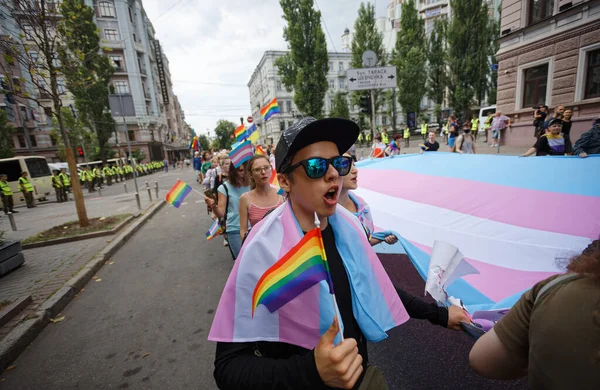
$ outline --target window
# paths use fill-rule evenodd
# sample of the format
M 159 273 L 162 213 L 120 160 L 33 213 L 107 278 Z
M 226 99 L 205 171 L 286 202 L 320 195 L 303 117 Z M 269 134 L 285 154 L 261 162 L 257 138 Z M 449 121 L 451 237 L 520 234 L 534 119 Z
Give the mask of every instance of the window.
M 344 66 L 343 62 L 339 62 L 339 70 L 340 72 L 344 70 Z
M 553 8 L 554 0 L 530 0 L 529 5 L 529 24 L 535 23 L 551 17 L 553 13 Z
M 291 127 L 293 125 L 293 121 L 288 121 L 288 127 Z
M 123 80 L 119 81 L 114 81 L 113 84 L 115 89 L 115 93 L 118 94 L 129 94 L 129 90 L 128 83 L 127 81 L 121 81 Z
M 37 147 L 37 141 L 35 135 L 30 135 L 30 140 L 32 148 L 33 147 Z M 27 164 L 28 166 L 30 165 L 28 164 Z
M 54 67 L 59 68 L 61 67 L 61 63 L 59 57 L 58 58 L 58 53 L 53 53 L 53 57 L 52 62 Z
M 50 136 L 51 144 L 53 146 L 57 146 L 57 141 L 56 137 Z
M 329 62 L 329 71 L 333 71 L 333 62 Z
M 133 142 L 136 140 L 135 135 L 135 131 L 133 130 L 128 130 L 129 139 L 132 143 Z
M 282 89 L 282 85 L 281 81 L 277 81 L 276 84 L 276 89 L 279 91 L 283 90 Z
M 34 67 L 38 62 L 39 58 L 39 56 L 38 52 L 32 51 L 30 51 L 29 54 L 31 62 L 31 63 Z
M 342 79 L 339 79 L 339 87 L 340 89 L 344 89 L 345 88 L 345 84 L 344 79 L 340 78 Z
M 387 116 L 382 116 L 382 125 L 387 125 Z
M 138 42 L 137 37 L 137 35 L 134 31 L 133 36 L 133 41 L 137 43 Z
M 18 142 L 19 144 L 19 148 L 26 148 L 27 146 L 24 135 L 18 134 L 20 135 L 17 135 Z
M 19 160 L 6 160 L 0 162 L 0 171 L 8 176 L 8 182 L 17 181 L 20 176 L 22 171 Z M 26 146 L 21 146 L 19 147 L 23 148 Z M 23 138 L 22 134 L 20 137 Z
M 20 113 L 20 114 L 22 122 L 26 122 L 28 120 L 27 109 L 26 107 L 22 106 L 19 107 Z
M 57 80 L 57 85 L 59 94 L 61 94 L 61 95 L 66 93 L 66 89 L 65 82 L 64 80 Z
M 119 35 L 117 30 L 115 29 L 104 29 L 104 35 L 105 39 L 111 41 L 115 41 L 119 40 Z
M 134 23 L 134 15 L 133 11 L 131 7 L 128 8 L 129 14 L 129 16 L 131 23 Z
M 106 17 L 115 18 L 116 16 L 116 11 L 114 6 L 112 2 L 104 1 L 98 3 L 98 13 L 100 17 Z
M 31 178 L 36 178 L 46 176 L 51 176 L 52 174 L 45 158 L 26 158 L 25 161 L 27 167 Z M 36 146 L 34 139 L 35 138 L 32 134 L 32 145 Z
M 281 131 L 283 132 L 285 129 L 285 121 L 279 121 L 280 128 L 280 132 Z
M 121 72 L 125 71 L 124 61 L 122 56 L 114 55 L 109 55 L 109 59 L 111 60 L 116 71 L 120 71 Z
M 25 36 L 26 40 L 31 41 L 34 39 L 34 30 L 32 26 L 24 25 L 23 28 L 23 32 Z
M 291 113 L 292 111 L 292 102 L 290 101 L 286 101 L 286 108 L 288 113 Z
M 587 99 L 600 97 L 600 49 L 588 52 L 586 71 L 585 89 L 584 98 Z
M 544 64 L 542 65 L 530 68 L 524 70 L 523 106 L 524 107 L 530 107 L 537 106 L 541 104 L 545 104 L 548 78 L 548 64 Z
M 334 89 L 334 80 L 330 79 L 329 80 L 329 89 Z

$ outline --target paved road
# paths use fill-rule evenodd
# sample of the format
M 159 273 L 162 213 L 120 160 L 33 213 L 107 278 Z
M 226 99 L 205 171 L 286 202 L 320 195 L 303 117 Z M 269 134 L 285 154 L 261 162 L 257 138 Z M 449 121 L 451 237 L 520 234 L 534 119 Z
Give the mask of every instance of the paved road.
M 208 243 L 203 238 L 209 224 L 205 209 L 198 196 L 193 192 L 179 210 L 167 205 L 131 240 L 113 257 L 114 264 L 105 265 L 97 275 L 102 280 L 91 283 L 64 311 L 65 320 L 47 327 L 15 363 L 17 368 L 1 375 L 0 389 L 91 389 L 104 388 L 167 389 L 215 389 L 212 375 L 215 345 L 206 340 L 218 300 L 231 267 L 230 253 L 221 244 L 220 238 Z M 467 356 L 472 342 L 462 333 L 448 331 L 424 321 L 413 320 L 392 331 L 388 340 L 370 347 L 370 361 L 383 369 L 392 389 L 526 389 L 524 382 L 494 382 L 478 378 L 468 369 Z M 406 259 L 388 257 L 383 260 L 393 280 L 414 294 L 422 294 L 423 282 Z M 181 175 L 182 179 L 192 182 L 191 175 Z

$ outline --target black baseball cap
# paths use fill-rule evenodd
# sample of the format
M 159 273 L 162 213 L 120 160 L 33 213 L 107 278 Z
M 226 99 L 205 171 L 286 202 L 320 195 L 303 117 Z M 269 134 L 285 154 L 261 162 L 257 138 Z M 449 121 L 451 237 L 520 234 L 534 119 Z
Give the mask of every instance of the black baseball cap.
M 305 117 L 284 130 L 275 150 L 276 168 L 277 172 L 282 172 L 281 169 L 290 157 L 303 148 L 314 143 L 325 141 L 334 142 L 337 146 L 340 154 L 345 153 L 357 140 L 360 130 L 358 125 L 354 122 L 350 120 L 339 118 L 328 118 L 318 120 L 312 117 Z
M 555 124 L 558 124 L 562 126 L 563 125 L 563 121 L 560 119 L 558 119 L 554 118 L 556 119 L 551 119 L 548 124 L 548 128 L 549 127 Z

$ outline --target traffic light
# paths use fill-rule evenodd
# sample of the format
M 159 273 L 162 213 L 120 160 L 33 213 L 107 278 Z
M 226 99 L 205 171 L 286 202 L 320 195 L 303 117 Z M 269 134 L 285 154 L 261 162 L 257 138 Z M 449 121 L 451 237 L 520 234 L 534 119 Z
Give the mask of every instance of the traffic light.
M 371 115 L 372 113 L 371 99 L 370 95 L 364 95 L 360 97 L 360 112 L 364 114 Z
M 78 147 L 77 150 L 79 156 L 83 156 L 84 155 L 83 150 L 81 147 Z

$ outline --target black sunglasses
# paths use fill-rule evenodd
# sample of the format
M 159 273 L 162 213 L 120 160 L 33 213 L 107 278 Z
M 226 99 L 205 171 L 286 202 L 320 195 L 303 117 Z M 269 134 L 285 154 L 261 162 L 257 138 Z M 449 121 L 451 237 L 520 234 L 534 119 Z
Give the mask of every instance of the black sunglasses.
M 330 164 L 337 170 L 337 171 L 340 176 L 345 176 L 349 174 L 352 166 L 352 158 L 345 156 L 338 156 L 327 159 L 319 157 L 315 157 L 303 160 L 291 166 L 283 172 L 288 173 L 302 165 L 308 177 L 312 179 L 318 179 L 324 177 Z

